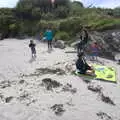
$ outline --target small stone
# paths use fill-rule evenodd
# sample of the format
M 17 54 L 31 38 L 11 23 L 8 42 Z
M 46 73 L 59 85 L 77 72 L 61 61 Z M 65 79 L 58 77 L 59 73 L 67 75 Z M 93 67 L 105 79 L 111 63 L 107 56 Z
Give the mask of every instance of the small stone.
M 5 102 L 8 103 L 14 98 L 11 96 L 6 98 L 5 97 Z
M 113 105 L 114 107 L 115 105 L 115 104 L 111 99 L 110 97 L 106 96 L 102 93 L 101 94 L 101 100 L 106 103 L 109 104 Z
M 25 83 L 25 80 L 20 80 L 19 83 L 21 84 Z

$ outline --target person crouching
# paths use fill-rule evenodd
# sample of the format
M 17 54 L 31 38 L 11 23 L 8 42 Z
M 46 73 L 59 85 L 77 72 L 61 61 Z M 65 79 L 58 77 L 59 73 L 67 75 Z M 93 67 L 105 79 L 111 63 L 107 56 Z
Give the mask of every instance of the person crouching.
M 78 60 L 76 62 L 76 67 L 77 71 L 79 74 L 83 74 L 92 75 L 93 77 L 94 73 L 94 69 L 90 66 L 89 66 L 83 56 L 84 54 L 85 53 L 81 53 L 79 54 L 78 55 Z

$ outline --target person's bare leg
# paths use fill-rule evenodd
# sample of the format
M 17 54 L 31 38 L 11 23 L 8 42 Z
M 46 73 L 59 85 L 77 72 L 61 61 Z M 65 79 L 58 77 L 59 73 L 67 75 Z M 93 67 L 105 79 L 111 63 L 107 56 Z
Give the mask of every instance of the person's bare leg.
M 50 48 L 52 51 L 52 41 L 50 41 Z
M 92 76 L 96 76 L 95 73 L 94 69 L 92 70 L 88 70 L 87 69 L 86 74 Z

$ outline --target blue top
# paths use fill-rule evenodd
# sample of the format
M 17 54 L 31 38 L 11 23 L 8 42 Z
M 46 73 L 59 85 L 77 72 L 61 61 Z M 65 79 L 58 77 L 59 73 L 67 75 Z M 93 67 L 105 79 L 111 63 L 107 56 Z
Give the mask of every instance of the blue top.
M 47 41 L 48 39 L 48 41 L 53 39 L 53 34 L 52 30 L 47 30 L 44 35 L 46 39 Z

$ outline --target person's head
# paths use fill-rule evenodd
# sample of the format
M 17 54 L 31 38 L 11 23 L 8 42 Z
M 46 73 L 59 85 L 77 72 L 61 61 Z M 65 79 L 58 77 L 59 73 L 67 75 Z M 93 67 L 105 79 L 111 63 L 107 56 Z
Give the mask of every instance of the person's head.
M 30 40 L 30 43 L 33 43 L 33 40 Z
M 97 42 L 94 42 L 94 45 L 97 45 Z
M 83 30 L 87 35 L 88 33 L 88 32 L 86 28 L 84 26 Z
M 47 30 L 51 30 L 51 25 L 48 25 Z

